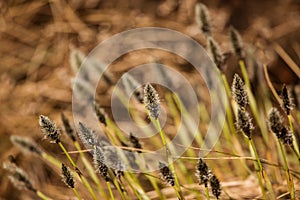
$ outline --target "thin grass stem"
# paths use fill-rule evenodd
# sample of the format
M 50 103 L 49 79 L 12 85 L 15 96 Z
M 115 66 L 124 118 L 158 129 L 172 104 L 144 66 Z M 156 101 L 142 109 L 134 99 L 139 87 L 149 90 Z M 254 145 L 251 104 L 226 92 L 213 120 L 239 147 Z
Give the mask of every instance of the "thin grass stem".
M 74 188 L 72 188 L 73 191 L 78 200 L 81 200 L 82 199 L 79 194 L 77 190 Z
M 36 193 L 37 196 L 44 200 L 50 200 L 51 198 L 47 196 L 43 193 L 41 191 L 37 190 Z
M 295 190 L 292 178 L 290 174 L 288 165 L 286 155 L 282 144 L 279 140 L 278 142 L 280 147 L 280 150 L 282 154 L 283 162 L 286 173 L 286 178 L 290 194 L 291 198 L 291 199 L 295 199 Z

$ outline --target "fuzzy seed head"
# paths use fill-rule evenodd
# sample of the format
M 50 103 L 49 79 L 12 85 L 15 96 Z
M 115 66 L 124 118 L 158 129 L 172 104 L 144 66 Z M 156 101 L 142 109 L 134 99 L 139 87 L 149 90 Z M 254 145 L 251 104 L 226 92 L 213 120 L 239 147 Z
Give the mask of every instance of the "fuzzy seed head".
M 287 85 L 283 85 L 283 86 L 280 97 L 281 97 L 282 101 L 282 105 L 281 105 L 282 107 L 285 111 L 287 115 L 290 115 L 290 113 L 294 106 L 292 98 L 286 86 Z
M 105 124 L 103 125 L 107 126 L 106 118 L 104 110 L 101 108 L 99 104 L 95 103 L 94 108 L 98 119 L 100 123 Z
M 29 138 L 15 135 L 12 135 L 10 138 L 11 142 L 21 150 L 25 152 L 26 153 L 30 153 L 34 154 L 41 155 L 43 151 L 38 147 L 36 143 Z
M 142 145 L 140 143 L 138 138 L 136 137 L 131 133 L 130 132 L 130 136 L 129 139 L 132 144 L 134 148 L 141 149 L 142 149 Z M 141 153 L 141 151 L 138 151 L 138 153 Z
M 209 186 L 208 185 L 209 180 L 211 175 L 211 172 L 204 160 L 201 158 L 200 158 L 197 164 L 196 171 L 196 175 L 199 179 L 199 183 L 202 184 L 204 184 L 205 187 Z
M 238 105 L 243 108 L 245 108 L 248 104 L 248 97 L 247 92 L 245 88 L 245 85 L 243 81 L 239 75 L 237 74 L 235 74 L 234 77 L 231 89 L 232 89 L 232 94 L 233 98 Z
M 157 92 L 154 88 L 150 83 L 147 83 L 145 87 L 144 88 L 144 104 L 147 110 L 150 112 L 150 116 L 156 119 L 159 117 L 160 111 L 159 106 L 160 102 L 159 97 Z
M 96 173 L 98 173 L 106 180 L 104 181 L 109 181 L 108 172 L 108 168 L 105 164 L 104 161 L 104 157 L 102 149 L 101 149 L 98 145 L 94 151 L 93 158 L 94 165 L 96 170 Z
M 97 139 L 94 131 L 86 127 L 83 123 L 79 122 L 79 131 L 78 133 L 79 137 L 82 142 L 83 143 L 91 146 L 91 148 L 92 146 L 93 148 L 97 141 Z
M 210 184 L 212 191 L 212 193 L 218 200 L 221 194 L 221 187 L 220 183 L 218 179 L 215 175 L 212 175 L 210 179 Z
M 32 184 L 29 178 L 28 177 L 27 173 L 20 168 L 16 167 L 11 171 L 11 174 L 9 176 L 10 181 L 14 184 L 15 187 L 21 190 L 25 190 L 24 189 L 31 191 L 36 192 L 36 190 Z
M 47 116 L 40 115 L 39 120 L 39 124 L 41 128 L 42 133 L 44 133 L 45 137 L 46 137 L 55 142 L 58 143 L 60 142 L 60 134 L 58 129 L 55 123 L 50 120 Z
M 281 131 L 280 138 L 279 138 L 283 144 L 291 146 L 293 145 L 293 132 L 288 129 L 289 128 L 283 127 Z
M 69 168 L 70 167 L 68 167 L 64 164 L 62 162 L 62 168 L 61 166 L 62 172 L 62 179 L 63 181 L 68 187 L 73 188 L 75 187 L 75 183 L 73 177 Z
M 237 30 L 232 27 L 230 30 L 230 38 L 233 50 L 238 59 L 240 60 L 244 59 L 245 55 L 245 53 L 243 47 L 242 39 L 241 39 L 240 35 Z
M 203 4 L 200 3 L 196 5 L 195 12 L 196 21 L 198 24 L 203 33 L 207 35 L 211 35 L 211 27 L 209 13 L 207 7 Z
M 71 125 L 68 118 L 62 113 L 61 114 L 61 119 L 63 124 L 63 128 L 66 133 L 71 139 L 72 141 L 76 141 L 76 136 L 75 138 L 74 130 Z
M 276 108 L 271 108 L 268 114 L 268 122 L 269 128 L 272 132 L 276 134 L 277 137 L 280 137 L 281 131 L 283 128 L 283 123 L 282 118 L 279 112 Z
M 252 121 L 252 120 L 249 114 L 246 110 L 239 108 L 238 107 L 237 117 L 236 126 L 238 130 L 243 132 L 249 139 L 251 139 L 251 135 L 252 131 L 254 128 Z
M 211 57 L 212 57 L 214 62 L 219 69 L 222 69 L 224 63 L 224 59 L 218 44 L 217 44 L 213 38 L 209 38 L 208 41 L 208 47 Z
M 161 162 L 159 162 L 159 166 L 160 172 L 162 176 L 162 178 L 165 182 L 171 186 L 174 186 L 175 185 L 175 181 L 174 176 L 172 172 L 169 167 L 165 164 Z

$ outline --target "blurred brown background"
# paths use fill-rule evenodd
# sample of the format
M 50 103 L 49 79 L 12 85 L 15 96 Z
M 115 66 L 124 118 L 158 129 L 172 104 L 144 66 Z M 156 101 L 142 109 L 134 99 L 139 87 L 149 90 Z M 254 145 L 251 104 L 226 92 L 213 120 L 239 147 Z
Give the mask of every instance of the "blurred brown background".
M 70 50 L 76 48 L 86 53 L 93 49 L 97 44 L 115 34 L 132 28 L 153 26 L 174 29 L 189 35 L 205 46 L 205 39 L 194 20 L 194 7 L 197 0 L 39 0 L 0 0 L 0 7 L 0 128 L 0 153 L 1 163 L 11 154 L 17 154 L 21 162 L 29 162 L 26 157 L 22 157 L 17 149 L 12 147 L 8 137 L 12 134 L 27 135 L 42 143 L 37 120 L 39 114 L 49 115 L 58 122 L 61 111 L 71 115 L 71 99 L 70 80 L 74 75 L 71 69 L 69 59 Z M 271 77 L 274 84 L 279 89 L 281 83 L 286 83 L 292 87 L 297 87 L 299 79 L 290 67 L 293 63 L 287 60 L 287 54 L 299 67 L 300 61 L 300 0 L 243 0 L 230 0 L 226 1 L 216 0 L 200 1 L 206 5 L 210 12 L 214 36 L 224 52 L 230 52 L 228 29 L 231 24 L 241 33 L 250 57 L 254 57 L 259 70 L 262 63 L 268 64 Z M 0 196 L 4 199 L 25 199 L 19 194 L 12 194 L 10 191 L 14 190 L 1 168 L 0 173 Z M 229 57 L 226 73 L 230 78 L 237 68 L 235 62 Z M 37 170 L 40 168 L 31 166 L 30 170 Z

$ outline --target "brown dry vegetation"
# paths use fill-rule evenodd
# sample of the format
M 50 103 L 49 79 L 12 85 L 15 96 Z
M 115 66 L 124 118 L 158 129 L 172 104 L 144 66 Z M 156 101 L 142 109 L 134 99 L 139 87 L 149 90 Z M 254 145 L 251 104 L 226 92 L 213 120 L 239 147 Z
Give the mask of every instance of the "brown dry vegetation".
M 7 1 L 1 0 L 0 5 L 0 110 L 0 153 L 1 163 L 11 154 L 16 155 L 17 163 L 26 169 L 33 178 L 34 182 L 39 184 L 39 189 L 50 194 L 52 190 L 61 199 L 66 199 L 65 187 L 58 176 L 52 174 L 51 168 L 44 165 L 39 165 L 40 159 L 22 155 L 18 149 L 12 146 L 9 140 L 10 134 L 25 135 L 33 138 L 46 148 L 52 148 L 57 157 L 61 155 L 59 149 L 43 140 L 38 125 L 38 115 L 43 114 L 48 115 L 54 120 L 59 121 L 61 111 L 71 117 L 71 98 L 70 81 L 74 74 L 70 68 L 69 56 L 71 48 L 77 48 L 86 53 L 93 49 L 96 45 L 112 35 L 132 28 L 153 26 L 170 28 L 185 33 L 205 45 L 205 38 L 196 24 L 194 18 L 194 8 L 196 0 L 80 0 L 15 0 Z M 298 104 L 300 96 L 299 74 L 300 56 L 300 3 L 296 0 L 275 0 L 259 1 L 247 0 L 243 1 L 233 0 L 226 1 L 215 0 L 201 2 L 207 5 L 211 15 L 214 36 L 224 52 L 230 52 L 230 46 L 227 32 L 230 24 L 239 30 L 245 42 L 252 60 L 257 62 L 253 64 L 252 79 L 255 91 L 263 77 L 261 63 L 268 64 L 269 71 L 272 81 L 276 88 L 280 89 L 282 83 L 286 83 L 298 93 Z M 258 188 L 252 188 L 252 177 L 244 180 L 240 177 L 235 177 L 225 174 L 216 169 L 216 173 L 236 198 L 256 196 Z M 29 193 L 18 192 L 9 182 L 5 172 L 1 168 L 0 173 L 0 196 L 4 199 L 32 199 L 36 197 Z M 151 61 L 142 51 L 139 56 L 127 56 L 121 67 L 113 71 L 118 74 L 132 66 Z M 229 56 L 226 72 L 230 81 L 234 72 L 239 72 L 234 57 Z M 110 106 L 106 96 L 102 95 L 102 106 Z M 177 63 L 178 69 L 186 71 L 185 63 Z M 170 62 L 166 53 L 161 60 L 166 63 Z M 275 183 L 279 191 L 283 188 L 280 183 Z M 295 62 L 295 67 L 291 60 Z

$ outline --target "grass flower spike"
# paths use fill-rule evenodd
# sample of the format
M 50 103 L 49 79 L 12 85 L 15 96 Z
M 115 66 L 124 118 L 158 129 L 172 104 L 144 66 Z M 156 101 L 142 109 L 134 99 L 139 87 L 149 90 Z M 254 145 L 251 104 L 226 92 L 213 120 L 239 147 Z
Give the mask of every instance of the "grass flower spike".
M 294 104 L 293 104 L 291 96 L 286 86 L 287 85 L 283 85 L 283 87 L 281 91 L 281 95 L 280 96 L 282 100 L 282 107 L 288 116 L 289 114 L 290 116 L 290 113 L 294 106 Z
M 203 33 L 207 35 L 211 35 L 211 29 L 210 18 L 209 16 L 207 7 L 203 4 L 200 3 L 196 5 L 195 13 L 196 21 L 198 24 Z
M 237 56 L 239 60 L 243 60 L 245 56 L 245 52 L 244 52 L 242 40 L 239 33 L 238 32 L 235 28 L 231 27 L 230 30 L 230 38 L 233 50 L 236 56 Z
M 244 108 L 248 105 L 249 101 L 248 102 L 248 97 L 244 82 L 238 74 L 235 74 L 234 77 L 231 89 L 232 89 L 232 94 L 233 98 L 235 101 L 240 107 Z
M 136 137 L 131 133 L 130 134 L 129 139 L 132 144 L 134 148 L 138 149 L 142 149 L 142 145 L 140 143 L 138 138 Z M 138 151 L 138 153 L 141 153 L 141 151 Z
M 40 156 L 43 152 L 37 145 L 34 141 L 29 138 L 15 135 L 12 135 L 10 138 L 10 139 L 14 145 L 15 145 L 23 151 L 27 153 L 31 153 L 36 154 Z
M 283 144 L 290 145 L 294 144 L 293 143 L 293 133 L 289 130 L 283 124 L 282 118 L 279 112 L 276 108 L 271 108 L 268 115 L 269 127 L 269 128 Z
M 98 173 L 106 180 L 104 181 L 109 181 L 108 172 L 108 168 L 105 164 L 104 161 L 104 157 L 103 152 L 101 148 L 97 146 L 95 150 L 94 151 L 93 159 L 95 168 L 96 169 L 96 173 Z
M 62 163 L 62 168 L 61 166 L 62 171 L 62 175 L 63 181 L 68 187 L 73 188 L 75 187 L 75 183 L 72 175 L 70 170 L 66 165 Z
M 210 184 L 213 196 L 214 195 L 218 200 L 221 194 L 221 186 L 219 181 L 217 177 L 213 174 L 211 178 L 210 179 Z
M 56 124 L 50 120 L 47 116 L 40 115 L 39 122 L 40 128 L 41 126 L 41 131 L 44 133 L 45 137 L 46 137 L 55 142 L 55 143 L 59 143 L 60 141 L 60 134 L 58 129 L 57 128 Z
M 96 143 L 96 136 L 94 131 L 86 127 L 83 123 L 79 122 L 79 129 L 80 131 L 78 133 L 79 137 L 84 144 L 87 144 L 91 146 L 91 148 L 92 146 L 93 148 Z
M 151 117 L 155 118 L 153 119 L 158 119 L 160 112 L 159 106 L 160 102 L 159 97 L 157 92 L 154 88 L 150 83 L 147 83 L 145 87 L 144 88 L 144 104 L 146 108 L 149 112 Z
M 175 184 L 174 176 L 172 172 L 169 167 L 165 164 L 161 162 L 159 162 L 159 166 L 160 172 L 162 176 L 162 179 L 171 186 L 174 186 Z
M 220 49 L 219 45 L 217 44 L 213 38 L 208 38 L 208 49 L 212 58 L 213 58 L 213 60 L 217 67 L 221 70 L 223 66 L 224 62 L 224 58 Z
M 254 128 L 251 117 L 247 111 L 240 108 L 238 108 L 237 117 L 236 125 L 238 130 L 243 132 L 245 135 L 246 136 L 251 140 L 251 135 L 252 131 Z
M 205 187 L 209 186 L 208 185 L 209 180 L 211 175 L 211 172 L 207 165 L 202 158 L 200 158 L 197 164 L 196 170 L 196 175 L 199 179 L 200 184 L 204 184 Z

